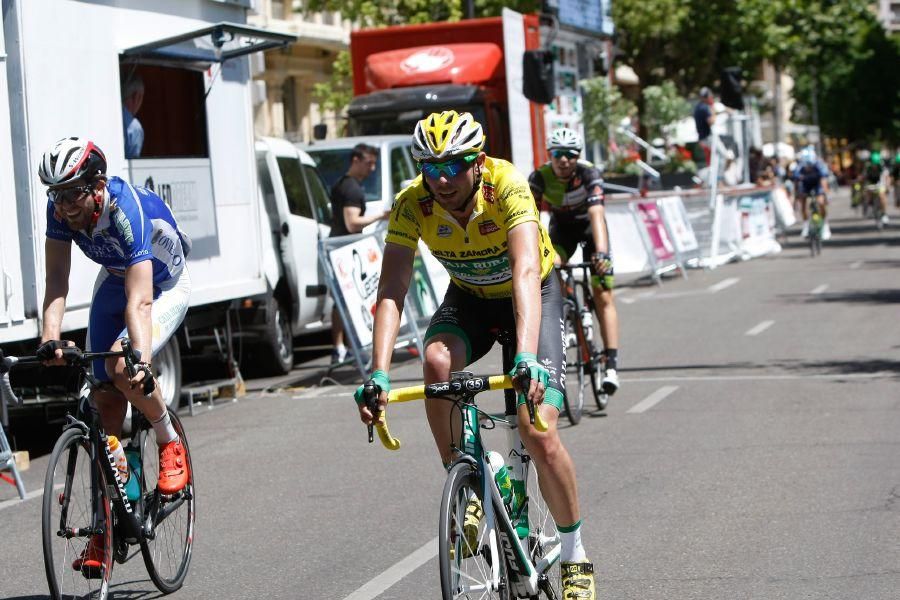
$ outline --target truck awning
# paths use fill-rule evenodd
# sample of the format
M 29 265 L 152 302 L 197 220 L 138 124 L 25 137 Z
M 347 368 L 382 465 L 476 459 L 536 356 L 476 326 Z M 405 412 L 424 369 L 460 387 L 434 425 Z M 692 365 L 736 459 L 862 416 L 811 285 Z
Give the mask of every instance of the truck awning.
M 366 58 L 365 68 L 366 86 L 369 91 L 433 84 L 478 84 L 487 82 L 503 74 L 503 55 L 500 47 L 493 43 L 461 43 L 451 44 L 413 47 L 375 53 Z
M 135 62 L 204 69 L 213 63 L 217 63 L 256 52 L 284 46 L 297 41 L 296 35 L 271 31 L 234 23 L 222 22 L 214 25 L 127 49 L 122 52 L 123 62 Z
M 482 101 L 482 90 L 478 86 L 468 85 L 429 85 L 416 87 L 382 90 L 353 98 L 347 108 L 348 116 L 361 117 L 368 115 L 389 114 L 411 112 L 409 119 L 413 123 L 427 114 L 442 107 L 464 107 Z

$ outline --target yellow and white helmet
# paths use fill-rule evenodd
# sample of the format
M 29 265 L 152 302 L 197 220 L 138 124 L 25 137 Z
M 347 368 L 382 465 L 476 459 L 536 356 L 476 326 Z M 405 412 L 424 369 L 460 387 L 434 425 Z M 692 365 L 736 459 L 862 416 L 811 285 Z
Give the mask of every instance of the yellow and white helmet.
M 444 160 L 456 156 L 480 152 L 484 148 L 485 138 L 482 127 L 469 112 L 458 113 L 450 110 L 439 113 L 433 113 L 418 122 L 413 135 L 412 155 L 415 160 L 422 161 Z

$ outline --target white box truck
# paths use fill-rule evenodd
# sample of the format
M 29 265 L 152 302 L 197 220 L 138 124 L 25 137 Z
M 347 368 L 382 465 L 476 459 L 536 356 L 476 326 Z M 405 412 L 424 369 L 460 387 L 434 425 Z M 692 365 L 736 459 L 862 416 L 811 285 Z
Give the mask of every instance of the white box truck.
M 269 223 L 260 200 L 253 132 L 252 91 L 248 54 L 290 43 L 295 37 L 246 27 L 246 15 L 252 0 L 163 0 L 151 3 L 138 0 L 2 0 L 3 29 L 0 33 L 0 322 L 0 344 L 30 353 L 40 335 L 44 286 L 45 191 L 36 173 L 41 153 L 61 136 L 89 137 L 106 152 L 110 174 L 153 189 L 171 206 L 180 226 L 194 242 L 188 261 L 193 285 L 191 304 L 180 345 L 196 348 L 211 328 L 221 326 L 228 308 L 240 307 L 251 314 L 246 329 L 235 322 L 235 329 L 271 350 L 278 342 L 251 335 L 267 336 L 273 316 L 266 312 L 279 277 L 278 257 L 273 248 Z M 73 257 L 64 329 L 73 340 L 86 328 L 92 289 L 99 267 L 76 250 Z M 145 133 L 141 157 L 126 159 L 122 95 L 123 82 L 137 77 L 144 83 L 144 101 L 137 114 Z M 170 404 L 178 401 L 181 374 L 178 342 L 172 342 L 153 361 L 160 370 L 160 383 Z

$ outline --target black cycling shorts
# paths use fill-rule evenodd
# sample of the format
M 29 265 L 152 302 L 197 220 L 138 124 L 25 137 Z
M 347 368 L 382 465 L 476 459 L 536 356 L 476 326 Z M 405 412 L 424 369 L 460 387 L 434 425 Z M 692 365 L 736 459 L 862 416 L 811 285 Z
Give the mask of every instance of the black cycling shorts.
M 583 262 L 590 262 L 592 256 L 596 251 L 591 223 L 589 219 L 558 219 L 552 214 L 549 229 L 549 233 L 553 246 L 563 263 L 567 263 L 580 242 L 583 244 Z M 614 285 L 614 271 L 612 265 L 611 247 L 607 253 L 609 257 L 609 269 L 604 273 L 593 272 L 592 283 L 594 287 L 601 287 L 607 290 L 612 290 Z M 607 225 L 604 219 L 607 240 L 609 240 L 609 234 Z
M 515 324 L 512 298 L 492 299 L 482 299 L 466 292 L 451 282 L 442 303 L 433 316 L 425 335 L 425 344 L 437 334 L 449 334 L 460 338 L 466 345 L 466 365 L 472 364 L 487 354 L 502 333 L 509 333 L 510 343 L 515 347 Z M 536 360 L 549 372 L 549 382 L 544 401 L 560 410 L 563 403 L 565 372 L 564 328 L 561 292 L 557 276 L 550 273 L 541 284 L 541 320 Z

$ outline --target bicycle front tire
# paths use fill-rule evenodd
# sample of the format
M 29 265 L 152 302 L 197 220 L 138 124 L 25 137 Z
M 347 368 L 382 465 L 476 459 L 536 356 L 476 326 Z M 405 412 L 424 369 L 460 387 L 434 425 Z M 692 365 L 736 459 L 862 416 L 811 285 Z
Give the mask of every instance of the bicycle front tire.
M 156 488 L 159 470 L 159 463 L 155 431 L 149 427 L 140 433 L 143 459 L 143 514 L 145 520 L 153 520 L 152 525 L 153 538 L 141 541 L 141 552 L 149 575 L 155 586 L 166 595 L 182 588 L 192 556 L 195 518 L 195 498 L 193 469 L 189 444 L 179 417 L 169 410 L 171 422 L 185 449 L 185 462 L 188 468 L 189 478 L 184 490 L 170 497 L 162 497 Z
M 579 423 L 583 414 L 584 394 L 586 384 L 585 365 L 590 363 L 584 360 L 585 350 L 584 345 L 589 344 L 582 323 L 580 311 L 576 303 L 566 302 L 564 306 L 564 334 L 566 358 L 566 364 L 564 386 L 564 406 L 568 420 L 573 426 Z
M 73 427 L 63 431 L 52 451 L 45 478 L 42 508 L 42 535 L 45 570 L 51 598 L 55 600 L 66 598 L 88 598 L 103 600 L 107 599 L 113 568 L 113 521 L 110 498 L 107 494 L 104 471 L 98 461 L 107 459 L 105 455 L 92 459 L 91 441 L 80 429 Z M 96 539 L 102 546 L 104 560 L 99 570 L 83 567 L 77 570 L 73 563 L 83 555 L 94 537 L 88 532 L 94 524 L 103 529 Z M 100 519 L 94 523 L 95 512 Z
M 497 600 L 512 600 L 506 573 L 506 563 L 502 556 L 491 556 L 491 546 L 497 548 L 500 555 L 499 544 L 495 532 L 488 532 L 482 517 L 474 544 L 469 544 L 464 533 L 465 514 L 470 499 L 475 498 L 484 505 L 482 489 L 477 469 L 472 463 L 462 462 L 451 468 L 444 487 L 439 520 L 439 553 L 440 575 L 443 600 L 455 600 L 472 597 Z M 499 589 L 493 590 L 491 567 L 494 560 L 499 560 Z M 467 591 L 471 591 L 473 596 L 468 595 Z

